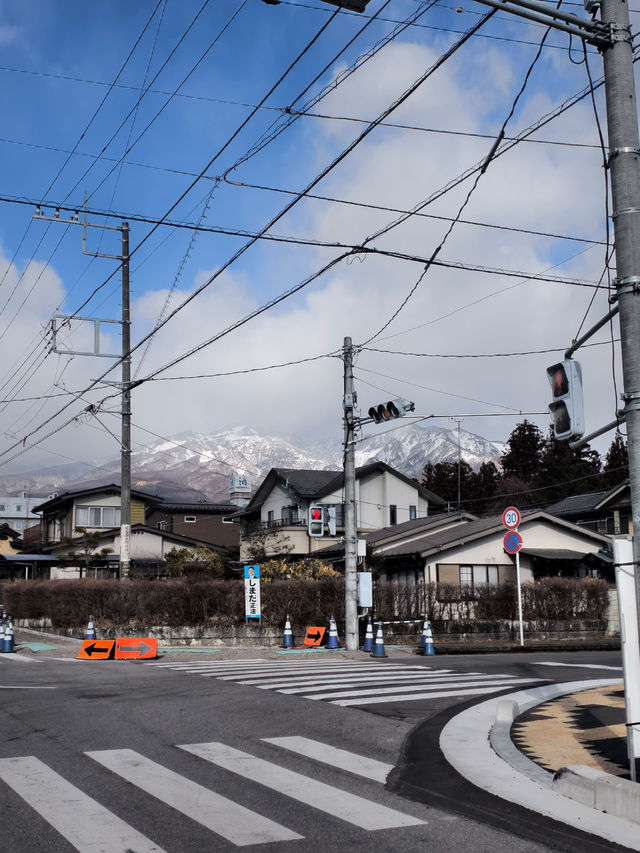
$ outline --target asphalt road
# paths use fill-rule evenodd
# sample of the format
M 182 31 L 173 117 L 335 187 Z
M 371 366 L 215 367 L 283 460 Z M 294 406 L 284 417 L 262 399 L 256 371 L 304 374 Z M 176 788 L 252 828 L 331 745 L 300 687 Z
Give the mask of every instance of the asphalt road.
M 351 707 L 281 691 L 258 679 L 225 674 L 222 656 L 175 654 L 151 665 L 138 662 L 80 662 L 33 655 L 27 660 L 0 658 L 0 703 L 2 714 L 0 742 L 0 849 L 5 853 L 66 853 L 75 849 L 93 853 L 152 853 L 198 853 L 257 846 L 280 851 L 354 850 L 407 851 L 521 851 L 572 850 L 594 853 L 615 848 L 500 801 L 465 782 L 444 762 L 436 744 L 439 730 L 454 713 L 484 697 L 464 694 L 469 688 L 436 691 L 455 695 L 409 701 L 370 695 L 383 701 Z M 557 681 L 616 676 L 620 665 L 619 652 L 418 657 L 400 652 L 376 664 L 416 667 L 449 683 L 471 683 L 478 673 L 491 685 L 498 678 Z M 326 656 L 292 663 L 292 656 L 275 661 L 288 670 L 297 666 L 323 666 Z M 209 673 L 190 671 L 206 660 L 215 664 Z M 498 690 L 507 693 L 519 688 L 498 682 Z M 365 767 L 354 755 L 382 763 Z M 298 738 L 294 741 L 267 742 L 275 738 Z

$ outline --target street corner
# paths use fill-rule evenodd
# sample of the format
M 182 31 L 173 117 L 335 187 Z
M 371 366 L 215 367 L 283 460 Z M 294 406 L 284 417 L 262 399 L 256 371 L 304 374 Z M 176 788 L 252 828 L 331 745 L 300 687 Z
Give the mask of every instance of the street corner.
M 622 778 L 629 778 L 625 717 L 624 690 L 621 683 L 577 692 L 546 702 L 531 709 L 516 719 L 511 730 L 512 741 L 524 755 L 549 772 L 557 772 L 561 767 L 577 765 L 591 767 Z

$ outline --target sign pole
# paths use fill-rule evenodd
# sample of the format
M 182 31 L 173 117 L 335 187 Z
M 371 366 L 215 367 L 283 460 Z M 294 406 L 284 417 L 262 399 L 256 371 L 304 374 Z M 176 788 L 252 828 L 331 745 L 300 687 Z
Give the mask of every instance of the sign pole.
M 520 645 L 524 646 L 523 626 L 522 607 L 521 579 L 520 572 L 520 568 L 519 551 L 517 551 L 515 555 L 516 567 L 516 578 L 518 598 L 518 611 L 519 623 Z

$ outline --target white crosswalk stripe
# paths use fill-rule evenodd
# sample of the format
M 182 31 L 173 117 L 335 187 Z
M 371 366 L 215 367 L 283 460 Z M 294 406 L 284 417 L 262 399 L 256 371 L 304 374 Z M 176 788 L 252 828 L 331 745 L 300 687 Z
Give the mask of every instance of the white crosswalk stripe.
M 277 662 L 251 659 L 242 661 L 176 662 L 151 663 L 147 665 L 198 675 L 303 698 L 326 701 L 341 706 L 357 706 L 489 694 L 515 685 L 544 680 L 533 677 L 521 678 L 502 673 L 458 672 L 447 669 L 436 669 L 426 665 L 412 665 L 382 661 L 357 661 L 341 660 L 327 661 Z
M 424 820 L 380 803 L 375 796 L 371 799 L 353 793 L 347 789 L 318 780 L 317 763 L 364 778 L 374 785 L 383 784 L 393 766 L 372 758 L 301 736 L 262 738 L 268 746 L 294 753 L 310 762 L 309 776 L 218 742 L 178 745 L 179 749 L 242 777 L 247 785 L 268 787 L 274 797 L 293 800 L 367 832 L 424 826 Z M 83 753 L 98 765 L 100 774 L 108 771 L 176 811 L 176 821 L 182 816 L 198 823 L 217 836 L 238 847 L 301 840 L 303 835 L 215 792 L 216 777 L 205 787 L 131 749 L 90 750 Z M 0 780 L 8 785 L 79 853 L 166 853 L 160 846 L 77 787 L 35 756 L 0 759 Z M 138 813 L 132 804 L 130 819 L 134 824 Z M 310 825 L 311 832 L 317 832 L 315 819 Z M 206 849 L 218 849 L 214 840 Z M 105 790 L 113 786 L 101 784 L 98 789 Z
M 424 824 L 422 820 L 387 807 L 293 771 L 220 743 L 208 743 L 181 745 L 182 749 L 234 773 L 275 790 L 293 799 L 367 830 L 389 829 Z
M 0 759 L 0 777 L 77 850 L 81 853 L 126 853 L 131 850 L 137 853 L 165 853 L 162 849 L 66 780 L 34 756 Z
M 41 661 L 39 660 L 14 653 L 2 653 L 0 656 L 0 663 L 24 663 L 28 664 L 35 663 L 41 663 Z

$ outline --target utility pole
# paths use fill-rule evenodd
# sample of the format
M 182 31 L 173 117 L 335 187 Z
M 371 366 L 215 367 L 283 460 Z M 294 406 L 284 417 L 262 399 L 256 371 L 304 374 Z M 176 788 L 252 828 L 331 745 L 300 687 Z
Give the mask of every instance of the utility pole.
M 122 356 L 121 377 L 122 383 L 121 416 L 121 525 L 120 550 L 120 578 L 128 578 L 130 571 L 131 492 L 131 396 L 130 309 L 129 250 L 129 222 L 123 222 L 121 227 L 122 253 L 122 331 L 121 342 Z
M 355 428 L 354 409 L 356 401 L 353 386 L 353 352 L 352 339 L 345 336 L 343 349 L 344 371 L 344 397 L 343 401 L 344 415 L 344 479 L 345 499 L 344 522 L 345 554 L 345 643 L 347 651 L 357 651 L 359 647 L 357 601 L 357 527 L 355 481 L 355 456 L 354 433 Z
M 131 483 L 131 380 L 130 327 L 129 224 L 125 221 L 119 226 L 87 222 L 86 208 L 82 220 L 77 210 L 71 219 L 61 219 L 60 209 L 56 209 L 54 216 L 46 216 L 38 205 L 33 218 L 51 222 L 58 222 L 68 225 L 81 225 L 83 229 L 82 238 L 82 253 L 89 256 L 118 260 L 121 264 L 121 298 L 122 304 L 121 321 L 74 315 L 55 314 L 52 321 L 53 351 L 61 354 L 95 356 L 121 360 L 121 383 L 103 380 L 104 384 L 121 387 L 121 502 L 119 578 L 128 578 L 130 571 Z M 56 336 L 58 329 L 56 320 L 62 320 L 62 325 L 72 320 L 91 322 L 94 326 L 94 351 L 77 351 L 58 348 Z M 121 232 L 121 255 L 89 251 L 85 246 L 88 227 Z M 100 352 L 100 326 L 105 323 L 122 325 L 120 354 Z
M 623 411 L 627 429 L 631 504 L 633 529 L 633 548 L 637 613 L 640 620 L 640 145 L 633 68 L 632 43 L 628 7 L 622 0 L 601 0 L 601 20 L 610 30 L 610 43 L 603 51 L 608 130 L 609 164 L 613 210 L 616 266 L 615 297 L 618 302 L 624 387 L 623 399 L 625 404 Z

